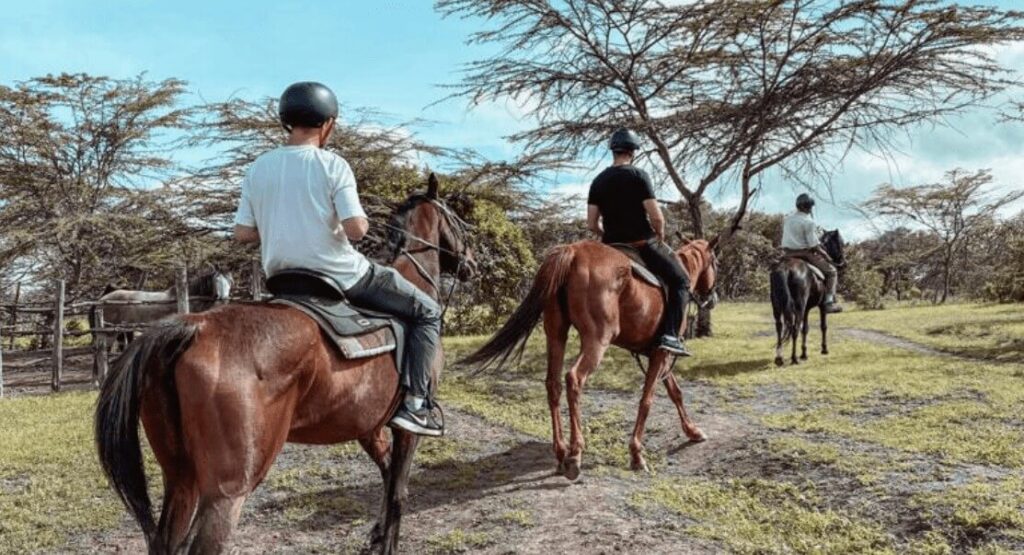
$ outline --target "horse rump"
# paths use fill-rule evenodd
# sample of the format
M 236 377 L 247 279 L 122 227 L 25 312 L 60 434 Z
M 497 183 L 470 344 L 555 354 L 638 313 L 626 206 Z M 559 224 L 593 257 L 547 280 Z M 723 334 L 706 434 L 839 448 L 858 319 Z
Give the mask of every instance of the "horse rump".
M 111 485 L 140 525 L 148 543 L 151 543 L 156 527 L 153 517 L 151 503 L 147 490 L 139 433 L 141 387 L 145 380 L 162 375 L 171 370 L 180 354 L 190 345 L 198 330 L 194 324 L 178 318 L 171 318 L 156 323 L 124 351 L 114 363 L 112 370 L 101 387 L 95 413 L 95 439 L 101 466 Z
M 516 360 L 520 357 L 531 333 L 543 314 L 544 307 L 558 296 L 559 292 L 566 283 L 574 258 L 574 252 L 571 245 L 558 245 L 549 250 L 535 277 L 531 288 L 526 297 L 512 315 L 490 340 L 473 353 L 460 360 L 460 364 L 480 364 L 478 372 L 493 366 L 500 369 L 514 353 Z

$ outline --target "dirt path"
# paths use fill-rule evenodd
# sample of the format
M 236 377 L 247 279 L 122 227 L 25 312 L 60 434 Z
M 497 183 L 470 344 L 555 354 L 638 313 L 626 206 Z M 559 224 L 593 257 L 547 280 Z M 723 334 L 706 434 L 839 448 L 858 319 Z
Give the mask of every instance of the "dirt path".
M 874 330 L 859 328 L 845 328 L 838 328 L 842 334 L 852 339 L 873 343 L 880 344 L 891 347 L 907 350 L 925 355 L 973 360 L 981 360 L 972 357 L 968 357 L 938 350 L 934 348 L 896 336 Z

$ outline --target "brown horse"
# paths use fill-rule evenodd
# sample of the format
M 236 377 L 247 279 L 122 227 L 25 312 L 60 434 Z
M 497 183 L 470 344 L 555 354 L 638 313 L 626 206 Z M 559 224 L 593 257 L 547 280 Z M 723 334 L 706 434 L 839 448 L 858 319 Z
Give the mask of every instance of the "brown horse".
M 203 313 L 163 319 L 129 346 L 102 387 L 96 411 L 95 430 L 101 464 L 112 485 L 140 525 L 151 553 L 217 553 L 226 549 L 246 497 L 261 483 L 285 442 L 328 444 L 357 440 L 380 468 L 385 490 L 381 514 L 371 533 L 371 547 L 384 553 L 395 552 L 417 436 L 392 430 L 390 441 L 384 426 L 398 401 L 399 374 L 391 353 L 358 360 L 343 360 L 312 319 L 295 309 L 278 304 L 229 304 Z M 436 298 L 441 270 L 453 271 L 465 280 L 475 273 L 472 255 L 465 241 L 463 223 L 437 196 L 437 181 L 432 175 L 427 195 L 414 195 L 397 210 L 392 226 L 397 256 L 393 265 L 401 274 Z M 163 506 L 158 523 L 154 522 L 146 486 L 138 429 L 140 419 L 164 477 Z M 440 351 L 434 367 L 435 385 L 442 364 Z
M 465 359 L 464 363 L 502 366 L 513 353 L 521 351 L 537 322 L 543 317 L 547 346 L 547 393 L 552 422 L 554 451 L 558 462 L 558 472 L 573 481 L 579 475 L 584 444 L 580 407 L 582 390 L 590 374 L 596 370 L 609 346 L 617 345 L 635 353 L 649 352 L 661 322 L 664 306 L 663 291 L 633 276 L 630 259 L 614 248 L 594 241 L 584 241 L 553 248 L 547 253 L 527 297 L 501 329 L 480 349 Z M 670 370 L 672 359 L 661 349 L 651 354 L 630 447 L 632 469 L 647 469 L 643 454 L 642 437 L 657 382 L 662 381 L 678 411 L 684 433 L 693 442 L 703 441 L 707 437 L 687 416 L 680 387 Z M 691 281 L 691 288 L 698 298 L 712 298 L 717 266 L 714 249 L 718 239 L 690 241 L 676 251 Z M 568 451 L 563 440 L 560 410 L 561 381 L 567 337 L 571 325 L 579 331 L 582 351 L 565 377 L 569 411 L 571 440 Z

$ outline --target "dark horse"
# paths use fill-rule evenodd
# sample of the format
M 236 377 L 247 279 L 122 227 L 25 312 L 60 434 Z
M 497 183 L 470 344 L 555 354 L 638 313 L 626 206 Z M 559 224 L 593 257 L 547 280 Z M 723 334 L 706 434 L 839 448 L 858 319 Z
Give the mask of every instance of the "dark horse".
M 357 440 L 378 466 L 385 486 L 381 514 L 371 533 L 371 548 L 384 553 L 395 553 L 417 437 L 402 431 L 392 431 L 389 438 L 385 425 L 399 399 L 399 374 L 391 353 L 355 360 L 344 359 L 311 318 L 289 306 L 261 303 L 240 303 L 221 306 L 203 313 L 173 316 L 159 322 L 130 344 L 103 385 L 96 408 L 95 432 L 100 462 L 111 483 L 141 527 L 150 553 L 219 553 L 226 549 L 245 500 L 264 478 L 285 443 L 330 444 Z M 475 274 L 475 263 L 465 239 L 465 225 L 438 197 L 436 177 L 431 176 L 428 194 L 413 195 L 397 210 L 390 226 L 399 230 L 390 237 L 397 242 L 393 267 L 432 296 L 442 270 L 456 273 L 463 281 Z M 138 428 L 140 420 L 163 474 L 164 497 L 158 524 L 154 519 L 147 490 Z M 433 367 L 436 385 L 442 363 L 440 351 Z
M 787 340 L 792 340 L 792 349 L 791 358 L 792 364 L 799 364 L 796 353 L 798 329 L 802 335 L 802 351 L 800 359 L 807 360 L 808 314 L 813 307 L 819 308 L 822 343 L 821 353 L 828 355 L 827 338 L 827 315 L 824 304 L 825 296 L 824 282 L 805 261 L 787 256 L 772 269 L 770 276 L 771 297 L 777 337 L 775 363 L 779 366 L 784 364 L 782 353 L 783 343 Z M 838 230 L 824 232 L 821 238 L 821 244 L 838 269 L 845 265 L 844 243 Z

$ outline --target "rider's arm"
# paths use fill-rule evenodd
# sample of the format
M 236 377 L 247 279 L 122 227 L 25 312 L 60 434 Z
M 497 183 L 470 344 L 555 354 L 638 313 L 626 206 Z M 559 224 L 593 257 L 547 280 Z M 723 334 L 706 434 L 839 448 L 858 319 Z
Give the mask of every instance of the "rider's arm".
M 256 223 L 255 216 L 251 200 L 249 194 L 249 182 L 252 169 L 251 167 L 247 172 L 243 180 L 240 197 L 234 220 L 234 236 L 235 240 L 241 243 L 258 243 L 260 239 Z
M 665 241 L 665 220 L 657 200 L 652 198 L 644 201 L 643 204 L 649 220 L 659 241 Z
M 259 243 L 260 237 L 257 228 L 251 226 L 236 224 L 234 228 L 234 236 L 235 240 L 241 243 Z
M 590 231 L 599 236 L 603 235 L 603 227 L 600 220 L 600 211 L 598 206 L 592 204 L 588 204 L 587 211 L 587 226 Z
M 366 214 L 361 205 L 359 198 L 355 179 L 350 167 L 342 158 L 338 157 L 333 161 L 332 171 L 333 183 L 334 188 L 332 192 L 334 207 L 346 237 L 352 241 L 360 240 L 365 236 L 369 228 L 369 222 Z
M 356 241 L 361 240 L 366 234 L 369 228 L 369 222 L 367 218 L 363 217 L 354 217 L 342 220 L 342 226 L 345 233 L 349 240 Z

